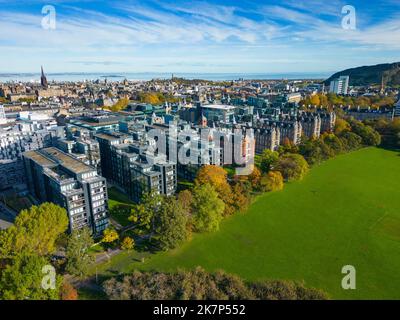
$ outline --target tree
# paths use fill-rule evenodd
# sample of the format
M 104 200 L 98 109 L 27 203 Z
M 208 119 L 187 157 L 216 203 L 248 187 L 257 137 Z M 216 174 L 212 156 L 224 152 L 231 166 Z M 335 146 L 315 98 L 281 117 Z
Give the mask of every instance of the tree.
M 55 300 L 59 299 L 59 295 L 62 277 L 54 274 L 54 279 L 52 279 L 52 275 L 46 271 L 45 266 L 51 266 L 46 258 L 33 253 L 23 252 L 17 255 L 13 258 L 11 263 L 6 266 L 0 273 L 0 299 L 7 300 Z M 54 281 L 54 288 L 51 287 L 51 281 Z M 49 287 L 44 287 L 43 283 L 49 285 Z M 46 280 L 47 275 L 49 277 L 49 281 Z
M 235 211 L 242 211 L 242 212 L 246 210 L 250 202 L 250 196 L 249 191 L 246 187 L 246 183 L 244 182 L 236 182 L 233 187 L 232 189 L 233 193 L 233 201 L 235 209 Z
M 400 148 L 400 118 L 395 118 L 393 121 L 389 121 L 382 119 L 379 120 L 371 123 L 371 127 L 372 126 L 378 131 L 381 136 L 382 140 L 381 145 L 388 148 L 393 148 L 397 149 Z
M 352 132 L 346 132 L 342 134 L 341 134 L 340 138 L 344 147 L 347 151 L 355 150 L 361 147 L 362 143 L 362 141 L 361 137 L 356 134 Z
M 280 171 L 270 171 L 261 178 L 261 182 L 260 183 L 262 191 L 267 192 L 278 191 L 282 190 L 284 186 L 283 177 Z
M 219 229 L 219 223 L 223 218 L 223 214 L 225 207 L 224 202 L 219 198 L 217 193 L 213 187 L 209 184 L 196 185 L 193 191 L 193 201 L 192 210 L 193 214 L 192 218 L 192 222 L 195 230 L 199 232 L 204 232 L 215 231 Z
M 265 173 L 266 173 L 273 169 L 274 165 L 276 165 L 277 162 L 279 158 L 279 156 L 278 152 L 269 150 L 270 149 L 265 149 L 262 153 L 260 157 L 260 167 L 262 172 Z
M 308 163 L 306 161 L 303 156 L 299 154 L 294 154 L 288 153 L 281 156 L 276 167 L 276 170 L 281 172 L 282 175 L 286 181 L 301 180 L 307 173 L 309 169 Z
M 129 103 L 129 99 L 125 98 L 121 98 L 123 99 L 118 100 L 118 102 L 111 107 L 111 111 L 116 112 L 123 110 L 127 107 Z
M 381 138 L 379 133 L 371 127 L 367 125 L 365 125 L 361 122 L 353 119 L 348 123 L 350 123 L 352 131 L 353 132 L 361 137 L 362 141 L 363 144 L 369 146 L 376 146 L 380 144 L 381 142 Z
M 199 185 L 204 184 L 210 184 L 215 190 L 218 194 L 219 198 L 224 202 L 225 206 L 224 215 L 226 216 L 230 215 L 234 213 L 232 190 L 227 180 L 227 173 L 222 167 L 211 165 L 208 165 L 201 167 L 197 174 L 195 181 L 195 184 Z
M 305 287 L 304 283 L 300 283 L 289 281 L 266 281 L 253 283 L 242 279 L 235 275 L 230 275 L 223 271 L 218 271 L 214 273 L 209 273 L 200 267 L 198 267 L 193 270 L 187 271 L 180 271 L 173 273 L 151 272 L 145 272 L 135 271 L 132 275 L 127 275 L 122 278 L 111 278 L 103 283 L 104 291 L 110 300 L 227 300 L 293 300 L 311 300 L 315 299 L 322 300 L 328 299 L 328 296 L 322 291 L 312 288 Z
M 321 137 L 323 143 L 329 147 L 332 151 L 334 155 L 335 155 L 339 154 L 343 152 L 345 148 L 343 145 L 342 141 L 334 134 L 330 133 L 324 133 Z
M 47 255 L 53 253 L 56 248 L 56 239 L 67 230 L 69 222 L 65 209 L 58 206 L 52 203 L 44 203 L 39 206 L 32 206 L 30 209 L 22 210 L 15 220 L 14 225 L 7 229 L 0 232 L 0 256 L 9 257 L 24 251 L 28 253 L 35 253 L 41 256 Z
M 76 289 L 68 282 L 64 280 L 64 281 L 62 284 L 60 292 L 60 296 L 61 300 L 78 300 L 78 293 Z
M 188 215 L 191 215 L 191 208 L 193 201 L 193 196 L 190 190 L 184 190 L 180 192 L 179 192 L 177 197 L 178 201 L 184 210 Z
M 150 232 L 151 236 L 155 231 L 155 220 L 163 202 L 163 196 L 156 191 L 152 189 L 150 192 L 143 195 L 142 200 L 140 204 L 134 206 L 131 211 L 131 215 L 129 218 L 129 220 L 137 224 L 137 228 L 136 231 L 141 234 Z
M 103 231 L 103 237 L 101 241 L 105 243 L 112 243 L 119 239 L 119 237 L 118 232 L 114 229 L 110 227 Z
M 351 127 L 349 123 L 345 120 L 341 118 L 337 118 L 335 125 L 334 133 L 337 135 L 340 135 L 346 132 L 351 131 Z
M 253 189 L 258 190 L 261 178 L 261 172 L 258 168 L 254 166 L 252 173 L 248 176 L 248 181 L 250 182 Z
M 270 281 L 259 282 L 253 283 L 250 286 L 254 295 L 259 299 L 264 300 L 327 300 L 328 296 L 324 291 L 313 288 L 309 288 L 305 287 L 304 283 L 300 283 L 291 281 L 274 280 Z
M 279 155 L 281 155 L 287 153 L 298 153 L 298 146 L 296 145 L 290 140 L 286 137 L 281 145 L 279 146 L 278 151 Z
M 206 165 L 202 167 L 201 167 L 198 172 L 195 181 L 196 184 L 207 184 L 207 183 L 214 187 L 217 192 L 221 189 L 228 188 L 229 186 L 227 180 L 227 173 L 222 167 L 213 165 Z
M 124 250 L 132 250 L 134 248 L 135 244 L 134 239 L 133 239 L 130 237 L 125 237 L 122 242 L 121 245 L 121 249 Z
M 302 141 L 302 142 L 299 147 L 299 152 L 306 160 L 310 165 L 317 164 L 329 158 L 330 154 L 334 155 L 333 154 L 333 152 L 322 142 L 323 141 L 319 139 L 317 140 L 308 140 Z
M 313 95 L 310 99 L 310 104 L 313 105 L 319 106 L 321 104 L 320 99 L 318 94 Z
M 173 197 L 168 197 L 164 199 L 163 204 L 158 214 L 157 219 L 157 231 L 158 239 L 161 249 L 165 250 L 172 249 L 178 246 L 186 240 L 187 240 L 189 234 L 187 226 L 188 224 L 188 216 L 187 214 L 179 202 Z
M 70 236 L 67 246 L 66 251 L 66 256 L 67 260 L 66 267 L 66 271 L 71 274 L 82 277 L 88 273 L 90 267 L 94 261 L 94 256 L 89 250 L 93 244 L 93 240 L 91 236 L 89 228 L 84 228 L 80 230 L 74 230 Z

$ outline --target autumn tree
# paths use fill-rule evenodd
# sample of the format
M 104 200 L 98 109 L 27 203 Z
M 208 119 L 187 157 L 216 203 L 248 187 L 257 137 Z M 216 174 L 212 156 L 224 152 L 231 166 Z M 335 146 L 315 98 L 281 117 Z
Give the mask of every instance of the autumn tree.
M 345 120 L 341 118 L 337 118 L 335 123 L 335 127 L 334 130 L 335 135 L 340 135 L 344 133 L 345 132 L 351 131 L 351 127 L 349 123 Z
M 101 241 L 105 243 L 112 243 L 119 239 L 119 237 L 118 232 L 113 228 L 109 227 L 103 231 L 103 237 Z
M 189 215 L 191 215 L 191 208 L 193 201 L 193 196 L 190 190 L 182 190 L 182 191 L 178 193 L 177 199 L 178 201 L 181 205 L 185 212 Z
M 224 215 L 230 215 L 234 213 L 233 199 L 232 194 L 232 190 L 227 180 L 227 173 L 222 167 L 218 166 L 210 165 L 206 165 L 201 168 L 198 172 L 195 181 L 195 185 L 210 184 L 217 193 L 220 199 L 224 202 L 225 206 Z
M 66 210 L 52 203 L 44 203 L 39 206 L 32 206 L 30 209 L 22 210 L 15 220 L 14 225 L 4 231 L 0 231 L 0 256 L 5 257 L 9 257 L 17 254 L 23 251 L 29 253 L 35 253 L 41 256 L 45 256 L 54 252 L 56 248 L 56 239 L 67 230 L 69 222 L 67 215 Z
M 60 299 L 63 300 L 78 300 L 78 293 L 76 289 L 68 282 L 64 280 L 64 281 L 61 286 L 60 293 Z
M 361 137 L 363 145 L 370 146 L 376 146 L 380 144 L 381 142 L 381 137 L 380 135 L 375 129 L 370 126 L 364 124 L 360 121 L 352 119 L 349 121 L 351 128 L 352 132 L 353 132 Z
M 66 271 L 72 275 L 81 276 L 81 277 L 87 274 L 91 265 L 94 263 L 94 256 L 89 250 L 93 244 L 93 240 L 91 236 L 90 231 L 87 227 L 82 229 L 73 231 L 68 240 L 66 251 L 66 256 L 67 260 L 66 267 Z
M 116 112 L 123 110 L 127 107 L 129 103 L 129 99 L 125 98 L 121 98 L 123 99 L 119 99 L 117 103 L 113 105 L 110 109 L 111 111 Z
M 282 190 L 284 185 L 282 173 L 278 171 L 271 171 L 261 177 L 261 181 L 260 183 L 262 191 L 266 192 L 277 191 Z
M 343 152 L 345 148 L 342 142 L 335 134 L 329 133 L 325 133 L 319 138 L 322 139 L 323 143 L 329 147 L 335 155 L 339 154 Z
M 280 171 L 285 180 L 290 181 L 297 180 L 301 180 L 306 175 L 309 170 L 308 164 L 302 155 L 288 153 L 281 156 L 276 166 L 276 171 Z
M 225 208 L 225 204 L 218 196 L 218 194 L 215 190 L 211 185 L 207 183 L 207 184 L 196 185 L 193 191 L 192 220 L 193 225 L 195 230 L 199 232 L 204 232 L 215 231 L 219 229 L 219 225 L 223 217 L 223 213 Z
M 313 105 L 320 106 L 321 103 L 320 98 L 318 94 L 314 94 L 316 95 L 311 96 L 310 100 L 310 104 Z
M 121 245 L 121 249 L 124 250 L 132 250 L 134 248 L 135 244 L 134 239 L 133 239 L 130 237 L 126 237 L 122 240 Z
M 248 180 L 250 183 L 253 189 L 258 190 L 260 186 L 261 175 L 261 171 L 256 167 L 254 166 L 252 173 L 249 175 L 248 176 Z
M 233 194 L 233 200 L 235 211 L 242 212 L 246 210 L 247 209 L 250 202 L 250 193 L 248 188 L 247 187 L 245 182 L 241 182 L 239 181 L 234 184 L 232 188 Z

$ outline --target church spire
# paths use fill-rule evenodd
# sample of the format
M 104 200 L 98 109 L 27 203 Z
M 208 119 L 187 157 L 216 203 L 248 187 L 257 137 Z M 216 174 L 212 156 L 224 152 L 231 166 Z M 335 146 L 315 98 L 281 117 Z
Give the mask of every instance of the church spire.
M 48 84 L 47 79 L 44 73 L 43 66 L 41 66 L 41 83 L 42 87 L 46 89 L 48 88 Z

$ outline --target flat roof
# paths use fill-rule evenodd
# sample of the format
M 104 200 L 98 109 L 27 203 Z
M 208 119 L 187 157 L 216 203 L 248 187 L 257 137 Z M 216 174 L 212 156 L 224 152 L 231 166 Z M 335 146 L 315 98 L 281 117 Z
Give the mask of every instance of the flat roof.
M 75 173 L 83 173 L 85 172 L 95 170 L 91 166 L 87 165 L 81 161 L 76 159 L 73 157 L 56 148 L 52 147 L 48 148 L 46 148 L 39 151 L 44 153 L 52 158 L 55 158 L 57 163 L 61 164 L 62 166 Z
M 24 156 L 30 158 L 41 165 L 45 167 L 55 166 L 55 162 L 49 159 L 40 153 L 36 150 L 33 151 L 29 151 L 24 153 Z
M 124 133 L 118 132 L 108 133 L 100 132 L 102 133 L 97 133 L 96 132 L 95 137 L 100 137 L 98 138 L 109 140 L 111 141 L 119 139 L 122 137 L 124 137 L 128 138 L 130 136 Z
M 44 167 L 53 167 L 57 165 L 61 165 L 70 171 L 78 174 L 83 173 L 89 171 L 95 170 L 95 169 L 79 160 L 73 157 L 54 147 L 53 147 L 43 149 L 34 151 L 29 151 L 24 153 L 24 156 L 30 158 Z
M 206 105 L 202 105 L 202 108 L 217 109 L 227 110 L 231 110 L 235 109 L 235 107 L 230 105 L 216 104 L 210 104 Z

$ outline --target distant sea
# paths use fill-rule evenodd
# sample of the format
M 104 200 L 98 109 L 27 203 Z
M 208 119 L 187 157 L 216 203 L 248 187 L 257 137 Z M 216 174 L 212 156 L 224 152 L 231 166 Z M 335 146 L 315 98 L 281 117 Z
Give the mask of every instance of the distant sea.
M 273 73 L 269 74 L 265 73 L 184 73 L 174 73 L 175 77 L 190 79 L 199 79 L 219 81 L 228 81 L 240 79 L 251 80 L 272 80 L 287 79 L 291 80 L 298 79 L 326 79 L 333 73 Z M 131 80 L 171 79 L 173 73 L 155 73 L 148 72 L 144 73 L 49 73 L 45 75 L 49 81 L 63 82 L 67 81 L 100 80 L 118 81 L 126 79 Z M 40 73 L 0 73 L 0 82 L 9 82 L 13 81 L 22 82 L 40 82 Z

